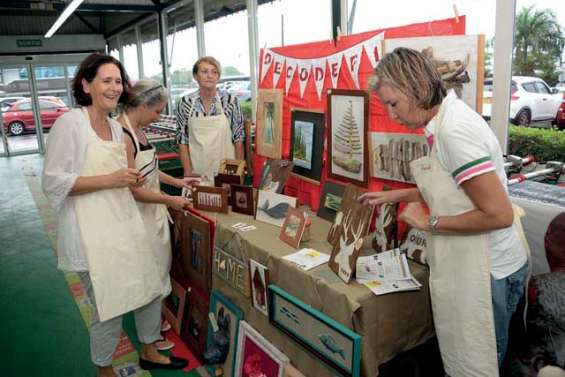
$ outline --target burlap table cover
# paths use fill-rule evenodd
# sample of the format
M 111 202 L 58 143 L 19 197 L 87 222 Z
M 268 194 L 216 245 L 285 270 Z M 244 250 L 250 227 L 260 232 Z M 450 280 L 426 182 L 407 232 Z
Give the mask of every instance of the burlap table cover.
M 206 212 L 208 216 L 218 219 L 214 245 L 247 263 L 250 257 L 269 268 L 270 283 L 274 283 L 294 296 L 350 328 L 362 336 L 361 376 L 378 376 L 378 366 L 404 351 L 409 350 L 434 336 L 428 285 L 429 270 L 422 265 L 409 261 L 410 268 L 413 274 L 423 286 L 420 291 L 399 293 L 376 296 L 366 287 L 353 281 L 349 284 L 343 283 L 325 264 L 309 271 L 303 271 L 281 257 L 297 251 L 279 239 L 280 227 L 256 221 L 250 216 L 234 213 L 224 214 Z M 218 289 L 234 302 L 244 313 L 244 319 L 254 327 L 290 358 L 291 362 L 306 376 L 322 377 L 335 375 L 325 364 L 303 348 L 295 341 L 270 324 L 267 317 L 252 307 L 251 298 L 246 297 L 213 273 L 213 288 Z M 312 221 L 310 241 L 301 243 L 300 247 L 310 247 L 327 254 L 331 253 L 330 245 L 325 239 L 330 226 L 329 222 L 316 217 Z M 230 226 L 239 222 L 255 225 L 257 230 L 241 232 Z

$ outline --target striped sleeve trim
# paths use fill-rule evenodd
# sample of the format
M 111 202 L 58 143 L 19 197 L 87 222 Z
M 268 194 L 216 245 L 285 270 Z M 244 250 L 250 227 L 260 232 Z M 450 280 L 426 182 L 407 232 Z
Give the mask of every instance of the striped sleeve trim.
M 495 167 L 490 157 L 487 156 L 473 161 L 466 164 L 455 170 L 452 175 L 458 185 L 467 180 L 478 175 L 495 170 Z

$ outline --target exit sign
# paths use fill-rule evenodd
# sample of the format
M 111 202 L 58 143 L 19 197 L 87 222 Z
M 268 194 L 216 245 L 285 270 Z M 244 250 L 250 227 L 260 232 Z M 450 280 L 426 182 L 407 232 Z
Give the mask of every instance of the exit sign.
M 42 45 L 42 40 L 40 39 L 17 39 L 17 47 L 41 47 Z

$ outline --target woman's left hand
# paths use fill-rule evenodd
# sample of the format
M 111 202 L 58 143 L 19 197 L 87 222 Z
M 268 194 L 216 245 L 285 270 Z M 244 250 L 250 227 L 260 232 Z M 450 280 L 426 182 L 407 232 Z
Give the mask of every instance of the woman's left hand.
M 430 216 L 426 210 L 421 203 L 416 202 L 412 202 L 407 204 L 405 208 L 400 215 L 399 218 L 407 223 L 411 226 L 418 229 L 423 230 L 428 230 L 428 221 Z
M 183 178 L 178 178 L 177 181 L 177 187 L 180 188 L 185 188 L 190 189 L 193 185 L 198 183 L 200 180 L 199 178 L 185 177 Z

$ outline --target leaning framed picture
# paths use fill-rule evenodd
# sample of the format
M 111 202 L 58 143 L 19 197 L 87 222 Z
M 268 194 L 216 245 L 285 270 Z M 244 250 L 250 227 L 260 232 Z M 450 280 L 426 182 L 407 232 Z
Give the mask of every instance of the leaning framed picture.
M 231 193 L 231 208 L 233 212 L 235 212 L 250 215 L 254 215 L 254 201 L 253 188 L 249 186 L 239 185 L 232 184 L 230 189 Z
M 281 158 L 282 128 L 283 91 L 280 89 L 259 89 L 258 93 L 257 110 L 257 154 L 274 159 Z
M 181 334 L 182 325 L 185 309 L 187 294 L 187 289 L 183 288 L 180 284 L 173 279 L 171 279 L 171 284 L 172 290 L 169 296 L 164 301 L 162 308 L 164 318 L 170 323 L 173 330 L 179 335 Z
M 307 180 L 311 180 L 315 183 L 319 183 L 322 171 L 322 159 L 325 117 L 323 111 L 317 111 L 298 109 L 293 109 L 291 113 L 291 146 L 290 159 L 294 162 L 293 173 L 298 175 Z
M 329 163 L 328 176 L 335 179 L 347 181 L 361 186 L 368 187 L 369 178 L 368 159 L 368 143 L 367 138 L 369 118 L 369 95 L 366 91 L 356 90 L 331 89 L 328 93 L 327 115 L 328 119 L 328 159 Z
M 211 269 L 212 261 L 212 253 L 210 225 L 206 220 L 189 212 L 187 212 L 183 222 L 183 243 L 181 260 L 183 273 L 191 282 L 206 292 L 210 292 L 212 281 L 212 273 Z
M 207 342 L 207 350 L 203 357 L 208 364 L 221 365 L 223 370 L 223 376 L 230 377 L 234 375 L 236 348 L 238 337 L 239 327 L 239 323 L 243 318 L 243 312 L 228 298 L 218 290 L 213 290 L 211 296 L 209 313 L 214 315 L 209 315 L 209 321 L 215 320 L 217 327 L 212 325 L 208 325 Z M 211 374 L 214 375 L 214 368 L 211 366 L 206 367 Z M 224 342 L 226 337 L 230 340 L 226 347 Z M 213 331 L 215 327 L 218 331 Z M 214 347 L 218 350 L 214 352 Z
M 272 224 L 277 226 L 282 227 L 288 211 L 288 207 L 297 207 L 297 198 L 271 192 L 267 191 L 259 190 L 258 195 L 255 218 L 256 220 Z
M 345 188 L 345 186 L 328 181 L 326 181 L 323 187 L 319 207 L 317 212 L 317 216 L 331 222 L 333 222 L 340 207 Z
M 270 322 L 281 330 L 336 371 L 343 376 L 359 377 L 360 373 L 361 349 L 361 336 L 323 313 L 311 307 L 274 284 L 268 286 L 270 306 L 269 317 Z
M 253 307 L 266 316 L 268 315 L 267 287 L 269 283 L 269 279 L 268 268 L 265 266 L 252 259 L 249 259 L 249 270 L 251 286 L 251 298 Z
M 284 242 L 296 249 L 298 248 L 304 232 L 306 223 L 306 217 L 303 211 L 299 209 L 293 207 L 289 207 L 287 214 L 280 233 L 279 238 Z
M 232 175 L 236 175 L 241 177 L 245 174 L 246 160 L 225 159 L 220 162 L 219 173 L 221 174 Z
M 279 193 L 283 193 L 284 186 L 293 169 L 293 162 L 288 160 L 275 159 L 265 161 L 261 172 L 260 181 L 258 188 L 260 190 Z
M 193 206 L 195 209 L 208 211 L 228 213 L 228 189 L 222 187 L 200 186 L 195 186 L 193 190 Z
M 254 376 L 269 377 L 282 377 L 285 367 L 289 362 L 289 358 L 285 355 L 273 345 L 256 330 L 244 320 L 241 320 L 239 324 L 238 344 L 234 377 L 250 377 Z

